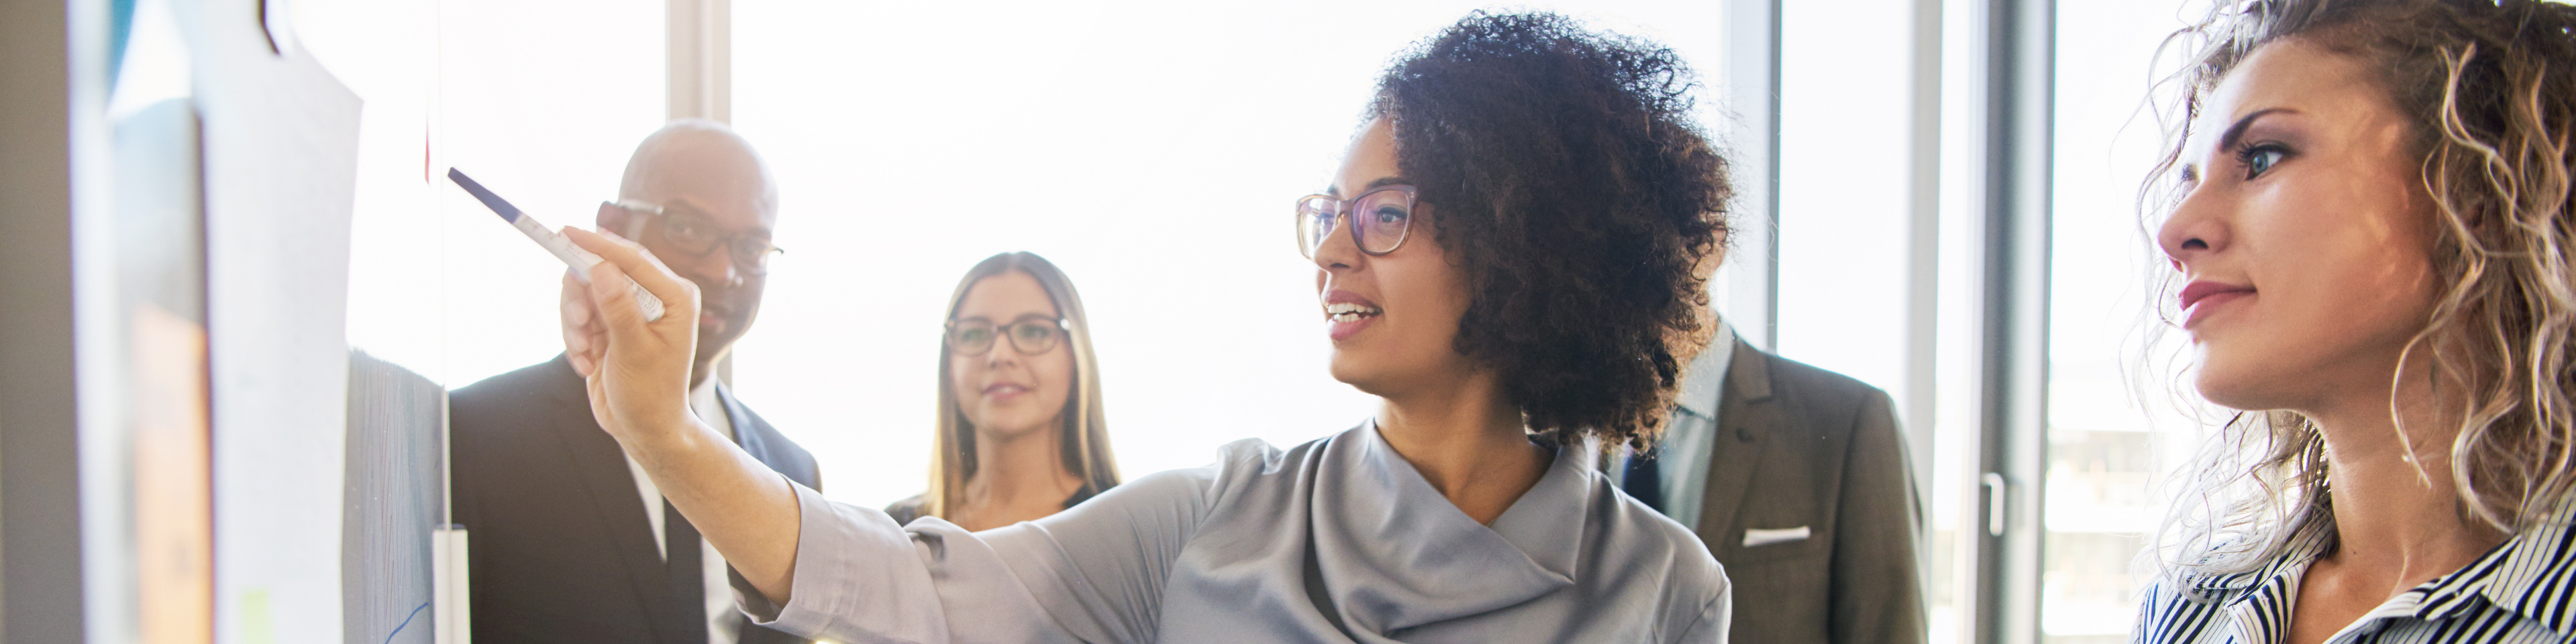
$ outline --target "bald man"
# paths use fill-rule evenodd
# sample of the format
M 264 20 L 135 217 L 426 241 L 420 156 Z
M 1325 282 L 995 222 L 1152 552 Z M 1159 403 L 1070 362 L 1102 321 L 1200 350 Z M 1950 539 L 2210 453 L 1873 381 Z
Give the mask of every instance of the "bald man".
M 684 644 L 768 644 L 805 641 L 751 624 L 735 609 L 727 565 L 593 419 L 582 380 L 561 354 L 553 360 L 492 377 L 450 395 L 452 515 L 469 532 L 472 640 L 481 644 L 588 642 Z M 599 206 L 597 227 L 635 240 L 700 289 L 702 305 L 691 385 L 690 406 L 709 425 L 729 435 L 751 455 L 792 480 L 820 489 L 814 459 L 738 401 L 714 374 L 714 367 L 755 319 L 762 295 L 778 198 L 769 173 L 747 143 L 719 123 L 683 119 L 648 136 L 631 157 L 617 198 Z

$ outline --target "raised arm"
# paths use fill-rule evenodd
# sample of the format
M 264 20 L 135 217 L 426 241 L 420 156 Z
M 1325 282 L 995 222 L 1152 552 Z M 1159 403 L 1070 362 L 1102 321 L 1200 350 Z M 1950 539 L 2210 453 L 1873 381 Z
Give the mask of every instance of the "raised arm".
M 568 281 L 563 313 L 567 356 L 586 380 L 594 416 L 764 601 L 746 601 L 744 607 L 763 626 L 836 641 L 910 641 L 1153 642 L 1162 586 L 1180 552 L 1231 481 L 1257 476 L 1278 453 L 1252 440 L 1230 445 L 1220 465 L 1144 476 L 1048 518 L 973 534 L 931 517 L 900 527 L 879 510 L 832 502 L 773 473 L 687 411 L 685 395 L 698 306 L 696 290 L 630 241 L 569 229 L 566 236 L 606 260 L 594 270 L 589 284 L 618 284 L 624 274 L 666 303 L 667 316 L 644 323 L 627 289 L 603 289 Z
M 568 280 L 563 312 L 568 358 L 585 379 L 594 416 L 651 478 L 665 496 L 751 585 L 774 603 L 790 601 L 798 545 L 800 512 L 796 493 L 790 484 L 689 412 L 686 400 L 699 311 L 698 291 L 632 241 L 567 227 L 564 234 L 583 248 L 602 257 L 586 285 Z M 667 314 L 655 322 L 645 322 L 629 290 L 621 276 L 629 277 L 666 304 Z

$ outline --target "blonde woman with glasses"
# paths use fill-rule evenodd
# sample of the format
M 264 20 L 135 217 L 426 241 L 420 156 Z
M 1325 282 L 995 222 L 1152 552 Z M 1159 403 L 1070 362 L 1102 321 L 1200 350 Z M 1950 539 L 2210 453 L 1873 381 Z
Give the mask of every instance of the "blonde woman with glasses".
M 969 270 L 952 295 L 944 328 L 939 375 L 938 410 L 929 491 L 885 508 L 898 524 L 926 516 L 939 517 L 968 530 L 983 530 L 1046 517 L 1071 507 L 1120 483 L 1106 432 L 1097 367 L 1081 302 L 1069 279 L 1049 261 L 1029 252 L 992 255 Z
M 2160 179 L 2176 189 L 2156 240 L 2176 271 L 2169 312 L 2190 337 L 2198 389 L 2210 402 L 2244 411 L 2224 429 L 2180 503 L 2163 549 L 2166 573 L 2144 594 L 2139 641 L 2154 644 L 2204 642 L 2564 642 L 2576 640 L 2576 539 L 2568 503 L 2576 478 L 2576 218 L 2570 202 L 2576 147 L 2576 7 L 2528 0 L 2265 0 L 2224 2 L 2206 22 L 2176 37 L 2200 59 L 2183 73 L 2175 139 Z

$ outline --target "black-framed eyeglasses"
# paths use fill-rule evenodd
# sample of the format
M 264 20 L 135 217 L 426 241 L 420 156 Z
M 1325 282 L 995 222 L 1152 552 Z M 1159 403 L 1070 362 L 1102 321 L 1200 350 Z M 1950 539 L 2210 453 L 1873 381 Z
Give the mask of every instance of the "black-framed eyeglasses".
M 960 356 L 982 356 L 993 349 L 999 336 L 1007 336 L 1011 345 L 1021 354 L 1030 355 L 1045 353 L 1059 344 L 1067 333 L 1067 325 L 1064 319 L 1032 315 L 1022 317 L 1008 324 L 997 325 L 984 318 L 969 318 L 949 321 L 945 330 L 945 341 L 951 352 Z
M 727 234 L 710 214 L 686 202 L 658 204 L 632 199 L 622 199 L 607 204 L 626 211 L 651 216 L 656 222 L 651 233 L 662 245 L 693 257 L 704 257 L 720 246 L 728 249 L 730 260 L 736 268 L 750 274 L 764 274 L 771 257 L 785 253 L 784 249 L 775 246 L 765 234 Z
M 1346 201 L 1322 194 L 1310 195 L 1300 198 L 1297 205 L 1297 232 L 1301 253 L 1311 259 L 1335 228 L 1336 220 L 1347 214 L 1353 223 L 1349 226 L 1354 244 L 1367 255 L 1382 255 L 1393 252 L 1406 240 L 1417 203 L 1415 187 L 1410 185 L 1390 185 L 1366 191 Z

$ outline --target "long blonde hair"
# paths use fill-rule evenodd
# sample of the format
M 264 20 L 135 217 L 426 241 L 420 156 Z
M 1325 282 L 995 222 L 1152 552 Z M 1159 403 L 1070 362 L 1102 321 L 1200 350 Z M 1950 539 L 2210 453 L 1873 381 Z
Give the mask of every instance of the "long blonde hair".
M 1051 299 L 1065 322 L 1066 344 L 1072 353 L 1074 368 L 1072 390 L 1062 414 L 1062 459 L 1068 470 L 1084 481 L 1083 495 L 1094 494 L 1119 484 L 1120 478 L 1108 440 L 1097 366 L 1088 332 L 1087 316 L 1072 283 L 1059 269 L 1042 257 L 1026 252 L 1008 252 L 989 257 L 972 268 L 958 284 L 947 307 L 945 320 L 953 318 L 962 300 L 975 284 L 986 278 L 1014 272 L 1031 276 Z M 923 495 L 922 516 L 945 516 L 954 503 L 965 498 L 965 485 L 976 473 L 978 464 L 975 428 L 961 413 L 952 383 L 948 347 L 942 342 L 939 356 L 936 434 L 928 491 Z
M 2576 8 L 2529 0 L 2224 0 L 2200 23 L 2167 39 L 2197 60 L 2165 83 L 2174 101 L 2161 115 L 2169 145 L 2141 198 L 2168 213 L 2181 195 L 2164 181 L 2177 166 L 2202 102 L 2228 72 L 2265 44 L 2296 38 L 2368 62 L 2395 105 L 2414 125 L 2421 181 L 2438 221 L 2431 262 L 2440 289 L 2430 316 L 2407 346 L 2394 380 L 2415 364 L 2428 371 L 2440 392 L 2435 417 L 2458 423 L 2447 472 L 2423 471 L 2424 476 L 2448 476 L 2462 493 L 2463 516 L 2509 532 L 2519 532 L 2558 513 L 2576 484 L 2576 348 L 2576 212 L 2571 212 L 2571 139 L 2576 126 Z M 2159 544 L 2169 571 L 2191 574 L 2244 573 L 2285 555 L 2298 535 L 2333 529 L 2330 473 L 2323 439 L 2311 419 L 2286 411 L 2237 413 L 2193 465 Z M 2172 294 L 2180 277 L 2168 274 L 2162 292 Z

